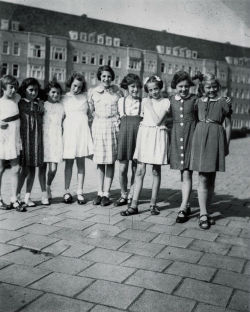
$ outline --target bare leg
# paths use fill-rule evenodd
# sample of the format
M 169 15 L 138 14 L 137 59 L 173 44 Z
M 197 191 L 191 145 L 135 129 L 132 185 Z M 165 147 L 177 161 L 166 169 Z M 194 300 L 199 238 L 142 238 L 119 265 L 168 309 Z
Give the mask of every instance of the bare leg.
M 105 169 L 105 165 L 101 164 L 97 164 L 97 168 L 98 182 L 98 195 L 102 196 L 102 194 L 104 190 L 104 185 Z
M 20 194 L 26 178 L 28 174 L 29 168 L 25 166 L 26 167 L 21 167 L 21 170 L 20 170 L 18 183 L 17 194 Z
M 159 165 L 153 165 L 152 172 L 153 176 L 152 191 L 151 200 L 150 205 L 156 205 L 159 190 L 161 181 L 161 166 Z
M 113 164 L 108 164 L 107 166 L 106 164 L 105 177 L 104 191 L 108 196 L 111 188 L 111 187 L 114 175 L 114 173 L 115 165 Z
M 74 161 L 74 159 L 66 159 L 65 162 L 65 190 L 67 194 L 69 191 L 69 189 L 72 177 L 72 172 Z
M 48 169 L 47 180 L 47 186 L 51 187 L 49 186 L 51 186 L 53 180 L 54 180 L 57 170 L 57 163 L 49 163 Z
M 209 183 L 207 203 L 207 204 L 208 209 L 211 204 L 213 198 L 215 185 L 216 172 L 214 172 L 209 174 Z
M 31 193 L 33 187 L 35 176 L 35 172 L 36 168 L 34 167 L 29 166 L 28 168 L 28 172 L 26 186 L 26 193 Z
M 132 198 L 133 196 L 134 189 L 135 177 L 137 166 L 137 162 L 133 160 L 131 164 L 131 169 L 132 173 L 131 177 L 130 188 L 129 197 Z
M 42 192 L 45 192 L 46 190 L 46 173 L 47 163 L 43 163 L 43 165 L 39 167 L 39 171 L 38 175 L 41 188 Z
M 1 193 L 2 187 L 2 177 L 5 170 L 4 163 L 4 161 L 2 160 L 0 160 L 0 199 L 2 199 Z
M 134 189 L 133 199 L 132 202 L 131 207 L 137 207 L 138 202 L 143 185 L 143 183 L 146 171 L 146 164 L 144 163 L 138 162 L 135 178 Z
M 119 164 L 119 179 L 121 190 L 121 194 L 125 199 L 127 196 L 128 188 L 127 190 L 128 178 L 127 176 L 128 172 L 128 166 L 129 162 L 127 161 L 120 161 Z
M 198 193 L 198 198 L 200 209 L 200 215 L 206 215 L 207 213 L 207 208 L 208 190 L 208 180 L 209 174 L 207 173 L 199 172 Z M 202 220 L 206 220 L 206 217 L 202 217 Z
M 85 157 L 78 157 L 76 158 L 77 170 L 77 193 L 78 195 L 83 193 L 83 187 L 85 175 Z
M 182 171 L 181 172 L 182 190 L 182 202 L 180 208 L 180 210 L 186 210 L 187 205 L 189 201 L 190 196 L 192 189 L 192 171 L 188 170 L 184 170 Z
M 16 202 L 17 198 L 18 181 L 19 177 L 20 166 L 19 165 L 19 160 L 18 158 L 16 159 L 10 160 L 11 168 L 11 185 L 12 189 L 11 202 Z

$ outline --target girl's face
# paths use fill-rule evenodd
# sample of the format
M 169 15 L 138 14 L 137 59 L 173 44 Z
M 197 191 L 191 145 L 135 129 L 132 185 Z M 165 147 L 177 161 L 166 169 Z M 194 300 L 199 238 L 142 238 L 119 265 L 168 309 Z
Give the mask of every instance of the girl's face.
M 55 89 L 54 87 L 50 89 L 48 93 L 48 101 L 51 103 L 56 103 L 60 101 L 61 97 L 61 93 L 60 89 L 56 88 Z
M 75 95 L 80 94 L 83 86 L 83 82 L 76 79 L 74 79 L 71 85 L 71 86 L 70 90 L 71 94 Z
M 189 94 L 190 86 L 189 82 L 186 80 L 184 80 L 180 82 L 176 85 L 176 91 L 178 95 L 180 95 L 181 98 L 186 98 L 188 95 Z
M 38 86 L 36 85 L 29 85 L 26 89 L 26 98 L 30 101 L 31 101 L 35 100 L 38 95 Z
M 16 87 L 14 85 L 8 84 L 6 85 L 6 89 L 3 89 L 3 93 L 5 97 L 10 99 L 14 97 L 16 93 Z
M 110 87 L 112 80 L 112 76 L 110 72 L 108 71 L 102 71 L 100 78 L 101 84 L 106 88 Z
M 161 96 L 160 89 L 156 82 L 149 82 L 148 81 L 147 86 L 149 97 L 155 99 L 159 99 Z
M 218 86 L 216 81 L 214 80 L 209 80 L 211 81 L 207 81 L 204 85 L 204 91 L 205 95 L 209 98 L 216 98 L 218 93 Z
M 139 93 L 140 89 L 136 83 L 135 83 L 128 85 L 128 91 L 129 95 L 133 98 L 137 98 L 139 95 Z

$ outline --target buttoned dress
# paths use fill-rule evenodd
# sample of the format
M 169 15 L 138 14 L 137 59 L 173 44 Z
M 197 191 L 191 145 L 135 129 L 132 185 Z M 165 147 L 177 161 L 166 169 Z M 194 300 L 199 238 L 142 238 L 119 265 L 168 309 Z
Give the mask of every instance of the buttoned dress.
M 142 120 L 141 105 L 141 98 L 134 99 L 130 96 L 127 97 L 123 97 L 119 99 L 118 104 L 118 108 L 120 119 L 120 127 L 118 139 L 118 155 L 117 159 L 121 161 L 125 160 L 130 161 L 128 160 L 133 160 L 134 151 L 135 151 L 137 135 L 140 122 Z
M 88 112 L 89 108 L 87 99 L 87 95 L 85 93 L 76 95 L 70 94 L 72 93 L 67 93 L 62 100 L 63 105 L 65 114 L 65 118 L 63 124 L 63 159 L 73 159 L 77 157 L 85 157 L 93 155 L 93 143 L 88 121 Z
M 195 95 L 189 95 L 186 99 L 182 99 L 179 95 L 175 94 L 177 95 L 171 97 L 170 99 L 171 107 L 170 105 L 173 121 L 173 127 L 171 133 L 170 159 L 170 168 L 175 169 L 182 170 L 189 169 L 190 165 L 191 150 L 192 144 L 193 135 L 195 128 L 197 120 L 197 112 L 196 108 L 197 96 Z
M 92 134 L 93 138 L 94 152 L 93 161 L 98 164 L 112 164 L 117 160 L 118 144 L 119 122 L 118 105 L 118 101 L 120 97 L 120 92 L 117 86 L 112 86 L 107 89 L 102 86 L 98 86 L 90 91 L 89 96 L 89 101 L 90 107 L 94 117 L 92 127 Z
M 170 108 L 170 102 L 167 98 L 154 99 L 144 98 L 142 101 L 143 116 L 143 120 L 140 124 L 137 137 L 135 153 L 133 158 L 138 161 L 143 163 L 160 165 L 164 165 L 169 163 L 168 159 L 169 139 L 169 134 L 168 129 L 163 118 L 161 125 L 156 125 L 152 117 L 151 112 L 145 105 L 145 101 L 151 101 L 154 110 L 157 115 L 161 115 L 163 111 L 169 112 Z
M 63 147 L 62 126 L 62 122 L 64 115 L 64 109 L 62 103 L 51 103 L 47 100 L 44 104 L 43 130 L 44 154 L 44 162 L 49 162 L 58 163 L 62 161 L 63 153 Z
M 190 166 L 192 170 L 200 172 L 208 172 L 225 171 L 225 156 L 228 152 L 227 147 L 226 135 L 223 123 L 226 117 L 230 117 L 232 113 L 231 104 L 226 102 L 225 98 L 210 99 L 205 97 L 199 99 L 197 103 L 198 113 L 198 119 L 199 121 L 195 129 L 193 138 L 191 156 L 191 162 Z
M 20 128 L 20 119 L 18 118 L 9 122 L 8 123 L 8 127 L 4 129 L 0 128 L 0 160 L 9 160 L 16 159 L 20 154 L 21 147 Z M 2 120 L 15 116 L 19 115 L 18 103 L 19 99 L 18 94 L 14 99 L 10 99 L 0 98 L 0 120 Z

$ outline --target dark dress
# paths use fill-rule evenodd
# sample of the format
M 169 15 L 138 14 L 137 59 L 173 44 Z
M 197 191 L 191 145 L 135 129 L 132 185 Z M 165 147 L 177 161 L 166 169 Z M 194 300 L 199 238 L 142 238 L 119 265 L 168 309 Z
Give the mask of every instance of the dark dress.
M 230 117 L 232 113 L 231 105 L 226 102 L 225 98 L 209 99 L 204 97 L 198 100 L 197 106 L 198 110 L 198 117 L 199 121 L 196 127 L 193 137 L 191 159 L 191 169 L 200 172 L 208 172 L 225 171 L 225 156 L 228 152 L 227 148 L 226 135 L 223 125 L 225 117 Z
M 130 116 L 126 115 L 125 102 L 126 104 L 126 98 L 125 96 L 123 103 L 123 114 L 124 114 L 121 118 L 120 128 L 118 138 L 118 156 L 117 158 L 119 161 L 128 160 L 126 161 L 133 160 L 133 157 L 136 145 L 137 135 L 140 122 L 142 119 L 141 115 L 140 117 L 141 111 L 141 102 L 140 100 L 139 106 L 138 115 L 134 116 Z
M 25 99 L 21 99 L 19 102 L 20 122 L 20 131 L 22 143 L 21 160 L 21 166 L 28 166 L 37 167 L 43 165 L 43 132 L 42 128 L 43 120 L 43 113 L 39 111 L 37 103 L 35 102 L 32 103 Z
M 191 95 L 187 98 L 183 100 L 180 96 L 176 95 L 170 98 L 171 107 L 170 105 L 173 121 L 173 127 L 171 133 L 170 161 L 170 169 L 176 169 L 181 170 L 190 169 L 190 165 L 191 151 L 193 135 L 195 128 L 197 120 L 196 106 L 197 96 L 195 95 Z

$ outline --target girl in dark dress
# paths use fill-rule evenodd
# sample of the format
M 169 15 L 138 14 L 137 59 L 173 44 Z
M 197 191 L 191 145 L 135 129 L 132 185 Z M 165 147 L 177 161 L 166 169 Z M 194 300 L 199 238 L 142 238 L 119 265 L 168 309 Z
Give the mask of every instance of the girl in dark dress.
M 213 74 L 206 74 L 203 79 L 202 85 L 203 89 L 203 96 L 197 101 L 198 117 L 199 121 L 195 129 L 192 145 L 191 158 L 190 170 L 199 171 L 198 197 L 200 209 L 199 227 L 203 229 L 209 229 L 212 223 L 207 212 L 208 203 L 211 199 L 214 191 L 216 172 L 218 171 L 225 172 L 225 157 L 229 152 L 229 146 L 231 131 L 231 117 L 232 111 L 230 102 L 225 98 L 220 97 L 218 94 L 220 88 L 220 84 Z
M 188 73 L 184 71 L 178 71 L 174 76 L 171 84 L 171 88 L 176 90 L 176 94 L 170 98 L 171 107 L 171 111 L 173 119 L 173 126 L 171 134 L 170 169 L 180 170 L 182 185 L 182 201 L 176 220 L 177 223 L 182 223 L 186 222 L 191 211 L 190 210 L 189 200 L 192 189 L 192 170 L 190 170 L 190 161 L 192 140 L 197 118 L 196 117 L 196 106 L 197 96 L 189 93 L 190 87 L 194 85 Z
M 21 95 L 21 100 L 19 101 L 20 123 L 20 130 L 22 143 L 21 162 L 21 170 L 19 179 L 18 192 L 19 196 L 26 178 L 27 178 L 26 193 L 24 199 L 25 204 L 29 207 L 33 207 L 37 204 L 31 201 L 30 196 L 34 181 L 35 175 L 35 168 L 43 165 L 43 130 L 42 126 L 43 122 L 43 104 L 38 97 L 40 86 L 37 80 L 33 78 L 26 78 L 22 83 L 19 90 L 19 94 Z M 45 197 L 46 195 L 46 186 L 45 183 L 41 187 Z

